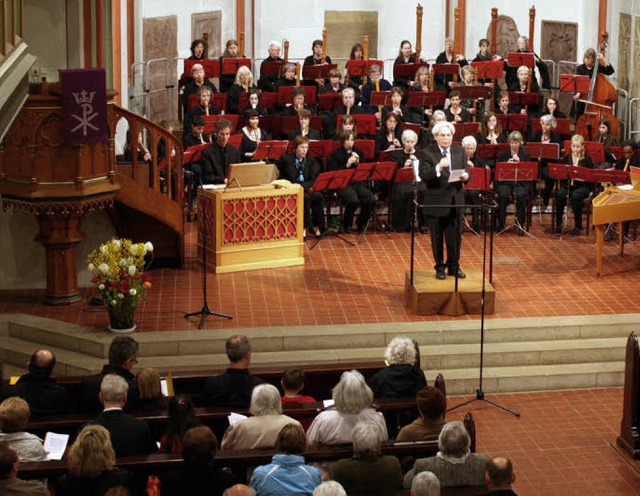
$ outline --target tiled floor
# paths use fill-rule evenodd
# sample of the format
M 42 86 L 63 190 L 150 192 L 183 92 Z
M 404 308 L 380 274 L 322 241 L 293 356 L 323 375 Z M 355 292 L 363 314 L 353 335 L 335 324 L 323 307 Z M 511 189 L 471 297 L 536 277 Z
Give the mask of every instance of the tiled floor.
M 404 276 L 410 265 L 410 234 L 393 233 L 390 240 L 383 233 L 371 233 L 353 248 L 335 238 L 324 239 L 314 250 L 310 250 L 311 242 L 306 243 L 304 266 L 215 275 L 208 275 L 210 309 L 232 315 L 234 320 L 209 318 L 205 327 L 212 329 L 326 324 L 375 323 L 451 319 L 445 316 L 417 317 L 404 304 Z M 560 239 L 549 234 L 549 216 L 545 216 L 543 226 L 535 217 L 532 232 L 536 238 L 518 237 L 511 231 L 495 238 L 493 285 L 496 289 L 496 314 L 488 318 L 500 318 L 620 313 L 636 312 L 638 308 L 637 295 L 640 288 L 640 242 L 627 244 L 624 258 L 617 257 L 614 243 L 606 243 L 602 277 L 595 277 L 595 254 L 594 235 Z M 193 224 L 188 224 L 186 268 L 153 270 L 154 285 L 138 309 L 137 322 L 141 332 L 196 328 L 197 320 L 185 321 L 183 314 L 202 308 L 200 264 L 196 257 Z M 50 307 L 37 303 L 43 291 L 0 291 L 0 312 L 23 312 L 96 327 L 105 327 L 107 320 L 105 309 L 88 307 L 87 300 L 65 307 Z M 482 269 L 482 239 L 465 232 L 461 264 L 464 269 Z M 419 236 L 416 245 L 416 269 L 431 269 L 429 236 Z M 477 314 L 459 318 L 478 319 Z
M 476 420 L 478 452 L 507 456 L 513 461 L 516 478 L 514 489 L 520 496 L 547 495 L 640 495 L 640 478 L 627 462 L 612 449 L 610 445 L 618 435 L 621 415 L 622 389 L 599 389 L 541 393 L 488 395 L 489 399 L 521 413 L 521 417 L 517 418 L 487 403 L 477 402 L 450 413 L 447 420 L 461 420 L 467 411 L 472 411 Z M 450 408 L 465 398 L 454 398 L 449 401 Z

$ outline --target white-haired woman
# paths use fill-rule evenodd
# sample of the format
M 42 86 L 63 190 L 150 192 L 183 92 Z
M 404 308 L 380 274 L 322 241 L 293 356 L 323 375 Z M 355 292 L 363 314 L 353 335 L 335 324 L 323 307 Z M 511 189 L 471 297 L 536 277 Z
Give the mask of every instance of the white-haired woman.
M 290 424 L 301 425 L 294 419 L 282 414 L 281 398 L 278 390 L 275 386 L 268 384 L 262 384 L 255 387 L 252 392 L 250 408 L 251 417 L 240 421 L 232 425 L 226 430 L 221 443 L 221 452 L 226 452 L 237 450 L 268 448 L 273 448 L 278 435 L 284 426 Z
M 269 42 L 268 49 L 269 55 L 262 62 L 260 69 L 260 78 L 258 82 L 258 86 L 262 91 L 273 92 L 274 90 L 274 83 L 278 80 L 278 76 L 270 70 L 266 70 L 269 64 L 275 62 L 285 62 L 280 56 L 281 46 L 278 41 L 273 40 Z M 267 65 L 263 65 L 266 61 Z
M 436 456 L 418 459 L 411 470 L 404 476 L 404 488 L 410 488 L 414 477 L 421 472 L 430 471 L 438 477 L 442 487 L 477 486 L 485 485 L 485 473 L 487 462 L 487 456 L 470 452 L 470 436 L 460 421 L 446 423 L 439 436 L 438 441 L 439 451 Z
M 391 193 L 391 230 L 402 232 L 403 231 L 410 231 L 413 214 L 412 206 L 414 182 L 412 181 L 393 182 Z M 402 132 L 400 140 L 403 148 L 392 153 L 392 160 L 397 163 L 399 168 L 413 169 L 416 176 L 419 180 L 418 172 L 422 162 L 422 155 L 417 149 L 418 136 L 413 130 L 407 129 Z M 419 227 L 421 232 L 425 232 L 426 222 L 421 214 L 419 216 Z M 419 181 L 416 186 L 421 200 L 424 196 L 424 187 Z
M 347 496 L 346 492 L 339 482 L 334 481 L 330 480 L 324 482 L 317 487 L 313 492 L 313 496 Z
M 462 140 L 461 144 L 465 151 L 466 160 L 472 174 L 473 176 L 473 168 L 490 169 L 489 163 L 485 159 L 481 158 L 476 155 L 478 141 L 472 136 L 465 136 Z M 467 205 L 481 205 L 481 195 L 484 193 L 480 190 L 472 189 L 465 189 L 465 201 Z M 471 208 L 472 218 L 472 229 L 477 232 L 479 232 L 481 228 L 481 208 Z
M 520 93 L 534 93 L 538 95 L 538 102 L 535 104 L 526 106 L 522 105 L 513 105 L 518 113 L 534 116 L 540 115 L 542 108 L 542 97 L 540 88 L 534 74 L 528 67 L 523 65 L 518 68 L 516 72 L 517 79 L 508 86 L 508 90 L 511 92 Z
M 507 208 L 509 201 L 515 190 L 516 206 L 516 219 L 519 225 L 523 227 L 525 223 L 528 190 L 530 186 L 529 182 L 523 181 L 515 183 L 512 181 L 501 181 L 497 183 L 498 205 L 498 231 L 503 231 L 506 222 Z M 507 142 L 510 148 L 500 153 L 497 158 L 497 162 L 503 162 L 516 163 L 530 161 L 531 157 L 525 149 L 523 135 L 518 131 L 513 131 L 508 135 Z M 518 236 L 524 236 L 524 230 L 518 229 Z
M 356 424 L 352 430 L 353 448 L 353 458 L 340 460 L 331 467 L 332 478 L 343 486 L 347 493 L 370 494 L 393 494 L 402 489 L 402 474 L 400 464 L 397 458 L 393 456 L 385 456 L 381 454 L 379 430 L 375 424 L 370 421 L 361 421 Z
M 557 126 L 557 122 L 555 117 L 549 114 L 545 114 L 540 117 L 540 130 L 535 132 L 531 135 L 530 142 L 547 144 L 552 143 L 558 144 L 560 156 L 562 156 L 563 142 L 562 138 L 555 130 Z M 548 169 L 548 165 L 551 161 L 543 158 L 540 162 L 540 175 L 544 180 L 545 186 L 542 192 L 542 196 L 545 207 L 549 204 L 549 198 L 554 186 L 554 180 L 549 177 Z
M 368 383 L 376 398 L 381 397 L 414 397 L 422 388 L 426 387 L 427 383 L 424 373 L 417 364 L 418 360 L 415 343 L 408 336 L 397 336 L 390 341 L 384 353 L 385 362 L 389 365 L 372 376 Z
M 234 82 L 227 92 L 227 98 L 226 109 L 228 114 L 238 114 L 241 96 L 243 93 L 247 93 L 253 89 L 257 89 L 253 81 L 253 76 L 251 71 L 247 66 L 242 66 L 238 68 Z
M 375 411 L 371 406 L 373 399 L 373 393 L 367 385 L 361 373 L 355 370 L 342 373 L 340 381 L 332 390 L 332 396 L 335 406 L 322 412 L 313 421 L 307 432 L 307 441 L 313 445 L 332 445 L 347 444 L 352 442 L 352 430 L 356 423 L 363 420 L 370 420 L 379 428 L 381 441 L 388 439 L 388 435 L 385 421 L 381 413 Z

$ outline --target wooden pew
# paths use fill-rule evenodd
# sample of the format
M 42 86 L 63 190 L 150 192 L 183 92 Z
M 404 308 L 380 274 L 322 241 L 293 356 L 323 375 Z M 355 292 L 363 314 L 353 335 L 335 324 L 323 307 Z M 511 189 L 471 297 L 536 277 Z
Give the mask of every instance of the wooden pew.
M 624 390 L 623 411 L 620 434 L 617 439 L 617 444 L 624 449 L 635 459 L 640 458 L 640 435 L 638 431 L 638 424 L 640 420 L 640 350 L 637 333 L 631 332 L 628 338 L 626 349 Z

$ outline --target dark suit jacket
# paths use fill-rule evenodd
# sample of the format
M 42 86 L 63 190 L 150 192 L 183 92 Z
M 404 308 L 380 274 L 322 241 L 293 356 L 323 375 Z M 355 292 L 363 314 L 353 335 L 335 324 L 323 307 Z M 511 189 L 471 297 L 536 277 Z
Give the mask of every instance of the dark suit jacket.
M 114 374 L 121 376 L 126 380 L 129 386 L 126 410 L 134 409 L 139 400 L 139 394 L 135 376 L 129 371 L 123 367 L 106 364 L 99 374 L 86 377 L 82 380 L 77 395 L 78 405 L 80 410 L 87 413 L 95 414 L 101 411 L 103 408 L 98 395 L 101 383 L 105 375 Z
M 449 216 L 451 205 L 464 205 L 464 192 L 461 181 L 450 183 L 448 181 L 450 175 L 449 170 L 445 168 L 441 173 L 439 177 L 437 175 L 436 166 L 442 158 L 442 154 L 438 145 L 434 144 L 422 150 L 423 156 L 420 166 L 420 176 L 427 189 L 426 196 L 426 205 L 442 205 L 442 207 L 425 207 L 425 213 L 429 216 L 440 217 Z M 461 146 L 456 145 L 452 145 L 450 150 L 451 170 L 464 169 L 469 172 L 464 150 Z
M 265 382 L 261 379 L 250 375 L 247 369 L 237 369 L 229 368 L 222 374 L 208 378 L 205 383 L 204 393 L 203 393 L 205 405 L 210 406 L 243 407 L 249 407 L 251 396 L 254 387 Z
M 105 427 L 110 432 L 111 441 L 117 458 L 129 456 L 143 456 L 157 451 L 157 445 L 146 422 L 126 414 L 121 410 L 109 410 L 100 414 L 92 423 Z
M 230 164 L 243 162 L 239 149 L 229 144 L 223 148 L 215 142 L 203 150 L 202 155 L 203 170 L 202 177 L 204 184 L 223 184 L 225 179 L 227 178 L 228 168 Z
M 110 471 L 104 471 L 101 475 L 96 478 L 90 478 L 80 477 L 69 474 L 64 475 L 56 482 L 56 496 L 103 496 L 111 487 L 124 486 L 130 490 L 134 490 L 133 478 L 131 473 L 127 470 L 115 468 Z
M 220 496 L 227 488 L 232 486 L 239 482 L 234 476 L 212 466 L 207 466 L 193 465 L 185 463 L 181 468 L 168 472 L 162 476 L 161 480 L 162 496 L 175 496 L 198 495 Z
M 32 415 L 46 415 L 57 414 L 74 411 L 75 406 L 66 389 L 62 386 L 56 384 L 55 379 L 48 377 L 40 376 L 36 374 L 27 373 L 20 377 L 16 384 L 11 390 L 10 396 L 17 395 L 26 401 L 29 405 Z
M 280 178 L 285 179 L 293 183 L 298 183 L 298 175 L 295 160 L 295 154 L 287 154 L 282 156 L 277 165 L 280 172 Z M 300 183 L 305 191 L 309 190 L 314 183 L 321 170 L 321 166 L 314 158 L 307 156 L 305 159 L 303 170 L 304 182 Z

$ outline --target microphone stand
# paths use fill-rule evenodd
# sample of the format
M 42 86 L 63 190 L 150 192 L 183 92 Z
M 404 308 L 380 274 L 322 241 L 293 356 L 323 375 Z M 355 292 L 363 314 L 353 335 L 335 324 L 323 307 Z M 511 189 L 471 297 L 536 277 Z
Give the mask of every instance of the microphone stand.
M 203 249 L 202 260 L 202 280 L 203 302 L 203 306 L 200 311 L 188 313 L 184 314 L 185 319 L 195 316 L 199 316 L 200 318 L 198 325 L 198 329 L 202 329 L 208 316 L 215 316 L 228 319 L 233 319 L 233 317 L 229 315 L 212 311 L 210 310 L 207 299 L 207 256 L 208 240 L 206 228 L 207 215 L 205 207 L 201 209 L 202 217 L 202 228 L 201 232 L 202 236 L 202 245 Z M 203 189 L 202 177 L 200 177 L 200 187 Z

